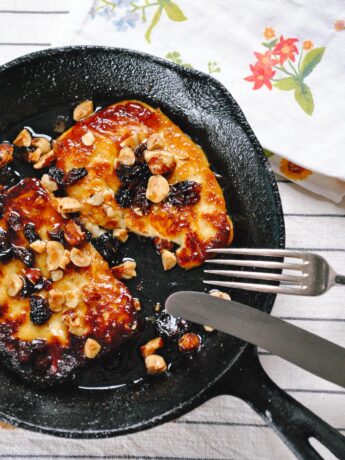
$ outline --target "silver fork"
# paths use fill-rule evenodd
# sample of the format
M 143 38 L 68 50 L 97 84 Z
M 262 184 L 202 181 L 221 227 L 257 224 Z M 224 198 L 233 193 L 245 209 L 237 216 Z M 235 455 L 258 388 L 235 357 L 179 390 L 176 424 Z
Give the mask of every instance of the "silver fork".
M 203 283 L 223 287 L 242 289 L 261 292 L 310 296 L 317 296 L 322 294 L 336 284 L 345 285 L 345 276 L 336 274 L 332 268 L 323 257 L 313 253 L 274 249 L 249 249 L 226 248 L 222 249 L 209 249 L 208 253 L 235 255 L 256 256 L 282 258 L 291 258 L 297 260 L 288 262 L 284 260 L 280 262 L 269 260 L 223 259 L 208 259 L 205 263 L 238 267 L 250 267 L 254 269 L 253 271 L 232 270 L 204 270 L 205 273 L 221 276 L 239 278 L 253 279 L 280 282 L 280 285 L 263 284 L 252 282 L 225 281 L 215 280 L 204 280 Z M 290 270 L 290 274 L 282 273 L 269 273 L 255 270 L 260 269 L 267 269 Z

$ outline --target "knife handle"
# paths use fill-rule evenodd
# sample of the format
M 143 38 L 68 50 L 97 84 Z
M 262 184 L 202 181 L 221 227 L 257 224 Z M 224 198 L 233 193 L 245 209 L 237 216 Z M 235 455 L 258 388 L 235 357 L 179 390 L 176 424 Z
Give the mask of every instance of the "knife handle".
M 299 459 L 323 460 L 309 442 L 310 438 L 316 439 L 339 459 L 345 459 L 345 438 L 336 430 L 306 408 L 277 386 L 267 375 L 261 365 L 255 347 L 249 345 L 239 360 L 240 364 L 236 363 L 227 376 L 224 377 L 216 390 L 216 394 L 229 394 L 239 397 L 250 405 L 264 420 L 267 424 L 271 426 L 296 455 Z

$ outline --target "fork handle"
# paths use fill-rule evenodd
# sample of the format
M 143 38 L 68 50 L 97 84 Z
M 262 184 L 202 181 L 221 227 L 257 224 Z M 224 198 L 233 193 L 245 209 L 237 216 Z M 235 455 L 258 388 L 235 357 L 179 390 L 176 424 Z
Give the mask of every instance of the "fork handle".
M 336 275 L 335 279 L 335 283 L 338 284 L 345 285 L 345 276 L 341 275 Z

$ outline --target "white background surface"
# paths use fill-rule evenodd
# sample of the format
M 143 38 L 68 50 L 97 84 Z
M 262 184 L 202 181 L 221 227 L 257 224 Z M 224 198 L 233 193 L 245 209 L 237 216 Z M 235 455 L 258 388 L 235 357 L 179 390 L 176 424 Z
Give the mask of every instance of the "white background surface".
M 223 396 L 212 400 L 178 420 L 141 433 L 113 439 L 86 441 L 60 439 L 16 429 L 0 429 L 0 458 L 17 459 L 69 458 L 148 459 L 152 460 L 177 459 L 272 459 L 290 459 L 295 458 L 273 431 L 244 403 L 236 398 Z M 325 257 L 337 271 L 345 273 L 345 243 L 344 236 L 345 202 L 337 205 L 303 190 L 296 185 L 283 180 L 279 184 L 286 219 L 287 247 L 311 248 Z M 0 0 L 0 62 L 3 63 L 17 56 L 49 46 L 66 17 L 73 0 Z M 313 376 L 274 356 L 261 354 L 260 359 L 264 367 L 273 380 L 290 394 L 332 425 L 345 433 L 345 390 Z M 345 309 L 344 290 L 336 288 L 319 298 L 278 297 L 272 314 L 345 346 Z

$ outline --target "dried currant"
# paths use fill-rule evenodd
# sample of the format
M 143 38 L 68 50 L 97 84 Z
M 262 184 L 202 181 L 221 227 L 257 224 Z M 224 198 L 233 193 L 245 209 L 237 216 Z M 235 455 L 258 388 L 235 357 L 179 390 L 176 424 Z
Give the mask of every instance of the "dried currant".
M 126 185 L 122 185 L 118 190 L 115 195 L 115 199 L 119 205 L 123 208 L 127 208 L 131 206 L 132 202 L 132 192 Z
M 4 260 L 9 258 L 12 254 L 12 247 L 9 238 L 8 233 L 2 229 L 0 229 L 0 260 Z
M 11 211 L 7 217 L 7 222 L 9 226 L 12 230 L 16 232 L 20 230 L 21 228 L 21 220 L 20 216 L 17 212 L 13 211 Z
M 64 174 L 63 170 L 60 169 L 55 166 L 51 166 L 48 171 L 48 175 L 60 186 L 64 185 Z
M 28 297 L 34 293 L 38 292 L 42 290 L 50 290 L 52 285 L 52 281 L 43 277 L 42 277 L 34 284 L 28 280 L 29 279 L 25 277 L 23 279 L 24 281 L 24 285 L 21 291 L 21 296 L 24 297 Z
M 84 167 L 80 167 L 82 168 L 74 168 L 69 171 L 64 175 L 63 182 L 64 185 L 68 186 L 76 184 L 78 181 L 85 177 L 88 173 L 87 169 Z
M 47 232 L 51 240 L 60 242 L 63 246 L 65 243 L 64 232 L 60 225 L 55 228 Z
M 143 184 L 139 184 L 132 192 L 132 201 L 131 206 L 134 210 L 134 208 L 139 208 L 143 215 L 147 215 L 149 213 L 150 207 L 151 206 L 150 202 L 146 197 L 146 188 Z
M 33 323 L 39 325 L 43 324 L 48 321 L 51 316 L 52 312 L 49 308 L 48 300 L 47 300 L 40 296 L 36 295 L 30 295 L 30 318 Z
M 84 224 L 80 218 L 76 217 L 72 219 L 81 229 L 85 236 L 86 241 L 90 242 L 92 238 L 92 236 L 91 232 L 87 230 Z
M 147 163 L 135 162 L 133 166 L 128 166 L 120 164 L 116 169 L 116 173 L 123 186 L 124 185 L 134 185 L 135 182 L 142 181 L 147 181 L 151 174 L 149 169 Z
M 12 250 L 14 258 L 18 259 L 19 260 L 29 267 L 33 265 L 34 261 L 34 255 L 31 249 L 26 248 L 12 245 Z
M 35 226 L 33 223 L 29 223 L 24 226 L 24 234 L 28 241 L 31 243 L 37 240 L 39 240 L 41 239 L 35 230 Z
M 99 253 L 106 259 L 110 266 L 113 266 L 117 264 L 119 260 L 119 248 L 120 244 L 118 240 L 109 233 L 103 233 L 100 237 L 92 239 L 92 243 Z
M 140 144 L 134 149 L 135 156 L 137 160 L 141 162 L 144 161 L 144 153 L 147 148 L 147 143 L 145 142 Z
M 183 320 L 184 319 L 174 317 L 165 311 L 162 311 L 158 316 L 157 320 L 155 321 L 154 326 L 156 332 L 158 336 L 163 337 L 172 337 L 182 335 L 188 330 L 188 325 L 187 321 Z
M 20 174 L 16 171 L 15 171 L 11 165 L 7 165 L 0 169 L 0 185 L 5 186 L 12 186 L 18 183 L 21 179 L 21 178 Z
M 182 181 L 176 183 L 170 187 L 170 192 L 167 198 L 167 202 L 168 202 L 176 206 L 184 206 L 196 204 L 200 199 L 201 184 L 194 181 L 185 180 L 187 181 Z

